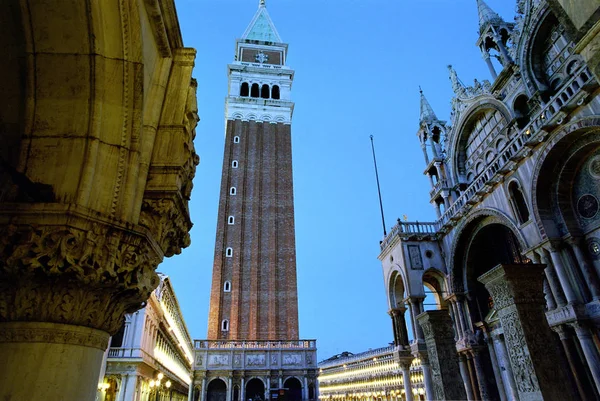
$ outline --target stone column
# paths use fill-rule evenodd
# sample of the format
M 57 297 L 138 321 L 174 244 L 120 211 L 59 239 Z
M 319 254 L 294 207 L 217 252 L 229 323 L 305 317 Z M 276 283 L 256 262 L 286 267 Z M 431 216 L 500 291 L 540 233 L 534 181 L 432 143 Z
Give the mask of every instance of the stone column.
M 493 387 L 490 382 L 491 376 L 490 378 L 483 359 L 487 359 L 483 352 L 484 352 L 484 348 L 479 346 L 474 346 L 471 350 L 472 359 L 474 363 L 475 372 L 477 380 L 477 384 L 480 396 L 483 401 L 494 400 L 496 399 L 495 391 Z
M 545 249 L 541 248 L 540 253 L 540 260 L 541 264 L 545 264 L 547 266 L 545 270 L 546 276 L 555 300 L 558 306 L 563 306 L 567 304 L 561 285 L 556 273 L 555 269 L 553 265 L 548 259 L 547 252 Z
M 194 388 L 195 382 L 194 384 L 195 378 L 195 373 L 192 369 L 192 376 L 191 381 L 189 385 L 188 392 L 188 401 L 193 401 Z
M 462 354 L 458 354 L 458 358 L 460 373 L 464 387 L 466 398 L 469 401 L 475 400 L 475 399 L 468 369 L 467 364 L 466 357 Z
M 243 375 L 241 378 L 240 399 L 240 401 L 246 401 L 245 398 L 245 378 Z
M 499 394 L 501 401 L 507 401 L 507 395 L 505 389 L 505 384 L 500 370 L 501 366 L 495 351 L 492 338 L 490 333 L 486 329 L 484 332 L 485 339 L 490 356 L 492 366 Z
M 206 381 L 207 381 L 205 375 L 202 380 L 202 385 L 201 392 L 200 401 L 206 401 L 207 394 Z
M 600 392 L 600 356 L 596 345 L 593 339 L 591 330 L 583 324 L 578 322 L 571 325 L 574 327 L 586 360 L 594 381 L 597 390 Z
M 497 77 L 497 73 L 491 61 L 489 53 L 487 50 L 482 49 L 482 56 L 485 61 L 487 66 L 494 81 Z
M 509 400 L 517 400 L 518 398 L 516 386 L 507 351 L 501 336 L 492 333 L 491 338 L 500 370 L 503 378 L 505 392 Z
M 134 399 L 134 394 L 136 393 L 137 375 L 133 374 L 127 374 L 123 376 L 121 383 L 121 387 L 119 393 L 119 399 L 123 401 L 128 401 Z
M 563 325 L 552 327 L 552 330 L 558 334 L 571 370 L 573 379 L 581 400 L 585 401 L 592 400 L 593 391 L 587 384 L 587 380 L 584 382 L 586 375 L 580 360 L 578 352 L 574 343 L 573 337 L 566 327 Z
M 417 320 L 417 316 L 421 313 L 421 305 L 423 301 L 424 297 L 410 297 L 409 301 L 411 317 L 413 325 L 413 329 L 414 337 L 417 342 L 421 342 L 424 341 L 424 337 L 423 330 L 419 324 Z
M 590 265 L 579 244 L 579 239 L 571 238 L 567 241 L 573 250 L 578 264 L 582 272 L 586 282 L 585 282 L 594 300 L 600 299 L 600 287 L 598 283 L 598 278 L 595 271 Z
M 305 372 L 303 378 L 303 398 L 304 400 L 308 400 L 308 381 L 306 376 L 307 372 Z
M 554 337 L 547 324 L 544 313 L 543 280 L 544 265 L 499 265 L 477 279 L 484 284 L 492 296 L 494 303 L 494 308 L 497 312 L 504 330 L 510 360 L 514 374 L 520 400 L 542 399 L 551 401 L 556 400 L 574 399 L 574 394 L 563 384 L 569 382 L 568 377 L 562 369 L 556 369 L 562 364 Z
M 454 400 L 465 399 L 465 394 L 464 389 L 461 384 L 460 370 L 457 361 L 456 350 L 454 340 L 454 334 L 452 330 L 452 323 L 447 310 L 438 310 L 434 311 L 426 311 L 418 316 L 418 322 L 422 328 L 426 344 L 433 385 L 433 394 L 429 393 L 427 398 L 437 400 Z
M 426 400 L 435 400 L 435 392 L 434 388 L 432 375 L 431 368 L 429 361 L 428 356 L 422 355 L 420 356 L 423 373 L 423 378 L 426 394 Z
M 396 345 L 407 347 L 409 343 L 406 323 L 405 316 L 406 308 L 396 308 L 389 311 L 392 318 L 394 332 Z
M 413 401 L 412 385 L 410 378 L 410 365 L 411 363 L 409 359 L 400 361 L 400 367 L 402 371 L 403 377 L 403 381 L 406 399 L 406 401 Z
M 550 256 L 561 285 L 568 303 L 577 303 L 578 301 L 577 297 L 573 289 L 572 284 L 563 262 L 562 257 L 559 251 L 553 247 L 549 249 Z

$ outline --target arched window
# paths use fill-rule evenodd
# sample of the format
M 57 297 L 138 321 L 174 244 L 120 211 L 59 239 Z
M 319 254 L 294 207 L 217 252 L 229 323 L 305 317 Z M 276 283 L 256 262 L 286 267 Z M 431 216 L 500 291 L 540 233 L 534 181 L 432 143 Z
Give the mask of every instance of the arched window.
M 233 141 L 235 143 L 239 143 L 240 141 L 240 137 L 238 136 L 234 136 Z
M 517 120 L 517 126 L 521 129 L 525 127 L 529 123 L 530 119 L 530 108 L 528 104 L 529 100 L 526 95 L 519 95 L 515 101 L 513 106 L 515 115 Z
M 231 292 L 231 282 L 229 281 L 225 281 L 224 286 L 224 292 Z
M 236 195 L 237 192 L 235 187 L 231 187 L 230 190 L 230 195 Z
M 268 99 L 270 96 L 270 90 L 268 85 L 264 84 L 263 83 L 261 90 L 261 97 L 265 99 Z
M 520 225 L 528 221 L 529 221 L 529 211 L 522 191 L 517 181 L 512 181 L 509 185 L 509 193 L 513 207 L 518 218 Z
M 243 82 L 241 86 L 240 92 L 240 96 L 247 97 L 249 96 L 249 86 L 247 82 Z
M 229 331 L 229 321 L 226 319 L 225 318 L 222 322 L 222 326 L 221 327 L 222 331 Z
M 229 246 L 226 250 L 226 257 L 232 257 L 233 255 L 233 249 L 230 247 Z
M 238 168 L 238 162 L 239 161 L 236 160 L 232 161 L 232 168 Z
M 280 99 L 280 89 L 278 85 L 274 85 L 272 88 L 272 92 L 271 95 L 272 99 Z
M 233 225 L 235 223 L 235 219 L 234 216 L 229 216 L 228 219 L 228 223 L 229 225 Z
M 256 98 L 258 98 L 260 90 L 259 91 L 259 86 L 257 83 L 253 83 L 251 89 L 251 97 Z

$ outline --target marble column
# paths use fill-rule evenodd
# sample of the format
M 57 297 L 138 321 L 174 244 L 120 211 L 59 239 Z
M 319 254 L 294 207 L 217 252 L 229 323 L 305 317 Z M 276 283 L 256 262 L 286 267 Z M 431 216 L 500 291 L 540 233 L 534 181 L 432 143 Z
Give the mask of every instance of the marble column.
M 406 323 L 405 316 L 406 308 L 396 308 L 389 311 L 392 319 L 396 345 L 407 347 L 409 343 Z
M 400 367 L 402 371 L 403 377 L 403 383 L 405 392 L 406 400 L 407 401 L 413 401 L 412 384 L 411 385 L 410 374 L 410 361 L 406 360 L 400 362 Z
M 546 276 L 548 280 L 549 285 L 555 300 L 558 306 L 563 306 L 567 304 L 560 282 L 558 278 L 554 267 L 552 263 L 548 260 L 547 251 L 543 247 L 540 251 L 540 260 L 541 264 L 545 264 L 547 266 L 545 270 Z
M 485 348 L 478 346 L 471 348 L 471 353 L 475 371 L 479 393 L 482 401 L 487 401 L 496 400 L 496 389 L 495 389 L 488 371 L 486 368 L 487 357 L 484 353 Z
M 458 358 L 460 373 L 464 387 L 466 398 L 469 401 L 476 400 L 473 393 L 472 386 L 468 369 L 467 364 L 466 357 L 462 354 L 458 354 Z
M 520 400 L 544 399 L 549 401 L 571 399 L 575 399 L 570 388 L 565 388 L 564 383 L 568 383 L 569 379 L 562 367 L 562 362 L 556 341 L 547 323 L 544 312 L 543 282 L 545 265 L 500 265 L 478 278 L 486 287 L 493 299 L 494 305 L 505 333 L 505 338 Z
M 202 382 L 200 401 L 206 401 L 207 395 L 207 385 L 206 387 L 207 382 L 206 377 L 203 377 Z
M 242 376 L 241 379 L 240 397 L 240 401 L 246 401 L 245 398 L 245 377 Z
M 193 370 L 192 372 L 192 376 L 190 384 L 189 382 L 188 393 L 188 401 L 193 401 L 194 387 L 195 372 Z
M 491 61 L 489 53 L 487 50 L 482 49 L 482 56 L 485 61 L 493 80 L 497 79 L 497 73 Z
M 428 398 L 438 400 L 445 399 L 452 400 L 465 399 L 465 395 L 464 388 L 460 385 L 461 381 L 460 370 L 457 359 L 451 320 L 447 310 L 437 310 L 433 311 L 427 311 L 419 315 L 417 319 L 422 329 L 427 347 L 427 352 L 433 385 L 431 386 L 434 393 L 428 393 Z
M 232 389 L 232 376 L 230 375 L 227 379 L 227 387 L 226 400 L 228 401 L 232 401 L 233 390 Z
M 424 336 L 423 331 L 420 325 L 417 320 L 417 316 L 421 313 L 421 305 L 424 298 L 420 297 L 410 297 L 409 300 L 410 309 L 411 317 L 413 324 L 413 329 L 414 337 L 416 341 L 421 342 L 424 340 Z
M 586 360 L 594 381 L 597 391 L 600 392 L 600 356 L 596 345 L 592 336 L 593 335 L 589 327 L 582 323 L 575 323 L 571 325 L 575 328 L 576 335 L 579 341 Z
M 592 401 L 592 390 L 589 386 L 578 352 L 576 348 L 572 334 L 569 331 L 564 325 L 552 327 L 552 330 L 556 332 L 558 335 L 564 350 L 566 358 L 569 364 L 572 374 L 573 379 L 581 400 L 586 401 Z
M 490 332 L 484 331 L 485 338 L 487 345 L 488 351 L 490 355 L 491 363 L 493 370 L 496 383 L 501 401 L 508 401 L 507 395 L 505 389 L 505 384 L 502 375 L 501 370 L 501 366 L 495 351 L 492 338 Z
M 308 400 L 308 381 L 306 376 L 306 372 L 305 371 L 303 378 L 303 398 L 304 400 Z
M 600 287 L 598 282 L 598 278 L 595 271 L 590 265 L 579 244 L 579 239 L 572 238 L 567 241 L 573 250 L 576 259 L 580 269 L 585 279 L 585 284 L 588 288 L 594 300 L 600 299 Z
M 573 288 L 572 284 L 565 266 L 563 262 L 562 257 L 559 251 L 555 248 L 550 248 L 549 251 L 551 260 L 556 272 L 558 277 L 566 299 L 569 304 L 578 302 L 577 296 Z
M 502 336 L 497 334 L 492 333 L 491 338 L 497 361 L 502 375 L 505 393 L 509 401 L 510 400 L 517 400 L 518 398 L 517 390 L 515 382 L 507 351 Z
M 429 362 L 428 357 L 423 355 L 421 358 L 421 364 L 423 372 L 423 378 L 425 389 L 426 395 L 426 399 L 431 401 L 435 400 L 435 393 L 432 376 L 431 367 Z

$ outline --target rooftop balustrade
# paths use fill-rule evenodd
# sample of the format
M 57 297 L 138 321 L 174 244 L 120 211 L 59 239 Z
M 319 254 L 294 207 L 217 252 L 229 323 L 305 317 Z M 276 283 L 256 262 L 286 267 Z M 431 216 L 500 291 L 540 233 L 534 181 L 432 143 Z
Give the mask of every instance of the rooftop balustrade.
M 530 154 L 532 148 L 544 140 L 548 134 L 546 130 L 562 123 L 567 114 L 564 110 L 582 105 L 588 95 L 584 88 L 594 85 L 596 80 L 585 66 L 580 68 L 550 100 L 541 109 L 522 130 L 517 133 L 507 145 L 485 169 L 462 193 L 441 216 L 438 220 L 432 223 L 404 222 L 398 222 L 380 244 L 382 250 L 386 248 L 396 236 L 425 234 L 431 232 L 422 230 L 434 230 L 432 234 L 450 228 L 454 221 L 459 220 L 474 205 L 481 201 L 486 194 L 491 192 L 494 186 L 502 181 L 502 175 L 515 168 L 517 162 Z

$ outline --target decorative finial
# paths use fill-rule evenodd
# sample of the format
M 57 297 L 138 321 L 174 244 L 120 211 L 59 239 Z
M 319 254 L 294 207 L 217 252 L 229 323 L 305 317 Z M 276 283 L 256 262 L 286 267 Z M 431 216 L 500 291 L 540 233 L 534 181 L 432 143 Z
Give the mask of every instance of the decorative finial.
M 260 0 L 259 5 L 259 7 L 266 7 L 266 0 Z
M 420 94 L 424 94 L 423 93 L 421 86 L 419 84 L 419 90 Z

